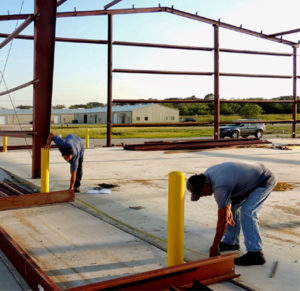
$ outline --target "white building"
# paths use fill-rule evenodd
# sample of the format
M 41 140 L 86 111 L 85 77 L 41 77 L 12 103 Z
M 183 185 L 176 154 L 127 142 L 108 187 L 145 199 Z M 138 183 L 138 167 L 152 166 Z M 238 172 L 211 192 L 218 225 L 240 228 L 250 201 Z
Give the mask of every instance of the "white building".
M 158 104 L 140 104 L 136 105 L 112 106 L 112 123 L 117 124 L 146 123 L 156 123 L 175 122 L 179 122 L 179 110 Z M 69 124 L 73 123 L 86 124 L 105 124 L 107 120 L 107 107 L 96 107 L 98 108 L 84 109 L 52 109 L 51 120 L 51 124 Z M 26 109 L 12 110 L 2 109 L 0 112 L 0 125 L 29 124 L 32 122 L 32 109 Z

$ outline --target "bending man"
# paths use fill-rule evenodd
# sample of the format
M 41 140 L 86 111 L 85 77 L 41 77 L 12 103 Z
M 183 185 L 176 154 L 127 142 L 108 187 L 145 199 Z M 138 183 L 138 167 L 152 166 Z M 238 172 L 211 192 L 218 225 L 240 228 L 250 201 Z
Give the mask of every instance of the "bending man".
M 70 190 L 74 189 L 74 192 L 80 192 L 80 188 L 82 175 L 82 166 L 84 155 L 84 145 L 82 140 L 78 136 L 74 135 L 69 135 L 64 139 L 63 139 L 56 135 L 51 132 L 48 137 L 46 146 L 44 147 L 49 149 L 52 141 L 53 140 L 57 146 L 63 157 L 70 165 L 70 171 L 71 175 L 69 188 Z
M 260 235 L 259 228 L 258 213 L 263 203 L 267 198 L 276 184 L 276 177 L 271 171 L 262 164 L 255 164 L 236 162 L 226 162 L 224 163 L 215 165 L 209 168 L 202 174 L 191 176 L 187 182 L 187 188 L 191 193 L 191 201 L 197 201 L 201 197 L 214 194 L 215 199 L 218 205 L 218 216 L 216 232 L 212 246 L 210 248 L 210 256 L 215 256 L 219 255 L 219 251 L 235 250 L 239 250 L 239 237 L 241 226 L 244 234 L 244 242 L 248 253 L 235 259 L 235 264 L 240 265 L 260 265 L 265 263 L 265 259 L 262 251 L 262 241 Z

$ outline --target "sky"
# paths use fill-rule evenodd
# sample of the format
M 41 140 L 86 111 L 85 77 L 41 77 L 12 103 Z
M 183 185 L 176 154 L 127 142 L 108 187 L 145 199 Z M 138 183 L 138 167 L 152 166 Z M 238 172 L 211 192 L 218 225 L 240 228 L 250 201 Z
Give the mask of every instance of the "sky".
M 200 0 L 124 0 L 108 9 L 131 8 L 133 4 L 137 8 L 166 6 L 202 16 L 252 30 L 269 34 L 300 28 L 300 0 Z M 56 42 L 54 71 L 52 104 L 69 106 L 75 104 L 85 104 L 89 102 L 107 103 L 107 45 Z M 167 13 L 156 13 L 120 15 L 113 16 L 113 40 L 118 41 L 125 41 L 213 47 L 213 29 L 211 25 Z M 136 74 L 113 73 L 113 99 L 184 98 L 192 96 L 203 98 L 214 91 L 213 77 L 202 76 Z M 213 52 L 117 46 L 113 47 L 113 68 L 179 71 L 213 72 Z M 33 80 L 33 41 L 15 39 L 0 50 L 0 93 L 9 89 Z M 292 79 L 280 79 L 228 77 L 220 77 L 220 97 L 225 99 L 258 97 L 269 98 L 292 95 Z M 220 72 L 235 73 L 292 75 L 292 58 L 243 54 L 220 53 Z M 55 36 L 107 40 L 107 16 L 89 16 L 83 17 L 57 18 Z M 291 47 L 228 30 L 219 28 L 220 48 L 238 49 L 292 53 Z M 33 101 L 32 85 L 30 87 L 0 97 L 0 107 L 11 108 L 21 105 L 32 105 Z M 111 0 L 68 0 L 57 8 L 59 12 L 64 11 L 102 10 Z M 0 0 L 0 15 L 26 13 L 33 13 L 34 0 Z M 0 33 L 11 33 L 23 21 L 0 21 Z M 300 39 L 300 32 L 282 37 L 297 43 Z M 33 35 L 33 23 L 21 33 Z M 298 76 L 300 70 L 298 57 Z

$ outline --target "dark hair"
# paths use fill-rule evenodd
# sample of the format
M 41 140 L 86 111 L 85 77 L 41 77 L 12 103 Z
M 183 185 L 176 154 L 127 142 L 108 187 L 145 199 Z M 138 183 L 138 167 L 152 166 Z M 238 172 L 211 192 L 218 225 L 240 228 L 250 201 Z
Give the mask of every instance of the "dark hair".
M 68 156 L 73 155 L 73 149 L 70 147 L 65 147 L 67 148 L 63 148 L 62 151 L 62 156 L 65 156 L 70 157 Z
M 207 177 L 202 173 L 201 174 L 197 174 L 192 176 L 188 179 L 188 181 L 192 187 L 193 189 L 192 193 L 193 192 L 197 192 L 201 191 L 205 183 L 209 182 L 208 181 Z

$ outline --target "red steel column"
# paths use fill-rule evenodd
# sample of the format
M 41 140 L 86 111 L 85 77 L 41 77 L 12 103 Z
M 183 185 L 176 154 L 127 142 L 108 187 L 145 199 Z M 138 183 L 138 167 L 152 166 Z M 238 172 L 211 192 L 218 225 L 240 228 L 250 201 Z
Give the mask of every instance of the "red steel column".
M 40 155 L 41 147 L 45 144 L 49 133 L 51 112 L 52 93 L 53 81 L 54 56 L 55 40 L 56 13 L 57 1 L 55 0 L 35 0 L 35 14 L 38 15 L 35 21 L 34 28 L 34 79 L 38 79 L 38 82 L 34 84 L 33 91 L 33 131 L 37 131 L 37 134 L 33 136 L 33 145 L 32 149 L 33 153 L 32 166 L 32 178 L 40 178 Z
M 219 26 L 215 24 L 214 27 L 214 138 L 215 140 L 219 140 L 219 132 L 220 114 L 220 110 L 219 89 L 219 78 L 220 74 L 219 69 Z
M 112 121 L 112 66 L 113 46 L 113 35 L 112 20 L 112 16 L 110 13 L 108 16 L 108 50 L 107 77 L 107 144 L 106 142 L 107 147 L 111 147 L 111 141 Z
M 293 97 L 294 101 L 293 106 L 293 116 L 292 133 L 292 137 L 295 138 L 296 138 L 297 120 L 297 48 L 295 45 L 293 48 Z

